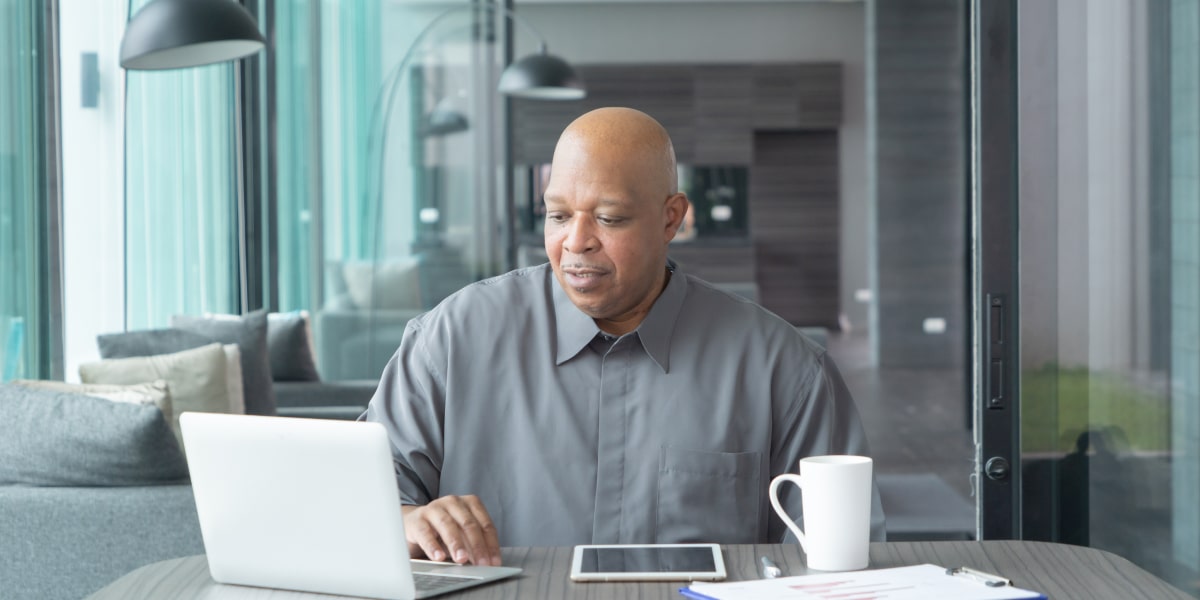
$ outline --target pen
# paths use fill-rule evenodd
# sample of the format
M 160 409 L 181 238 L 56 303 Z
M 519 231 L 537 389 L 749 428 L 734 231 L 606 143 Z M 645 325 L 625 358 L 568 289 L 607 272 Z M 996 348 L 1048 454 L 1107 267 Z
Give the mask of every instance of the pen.
M 764 578 L 775 578 L 782 575 L 782 571 L 770 557 L 764 555 L 760 559 L 762 567 L 762 574 Z

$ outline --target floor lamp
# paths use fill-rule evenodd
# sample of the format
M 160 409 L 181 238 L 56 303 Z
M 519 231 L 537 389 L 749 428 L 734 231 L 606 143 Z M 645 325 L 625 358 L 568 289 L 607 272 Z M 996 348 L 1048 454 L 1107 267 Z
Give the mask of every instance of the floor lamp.
M 261 51 L 267 45 L 253 17 L 245 7 L 233 0 L 153 0 L 141 8 L 128 22 L 120 44 L 120 66 L 128 70 L 160 70 L 188 68 L 241 59 Z M 240 298 L 242 313 L 249 310 L 249 261 L 246 234 L 247 210 L 245 183 L 244 136 L 241 119 L 235 119 L 235 167 L 239 237 L 238 242 Z M 240 116 L 242 111 L 240 90 L 235 89 L 235 112 Z M 234 76 L 235 85 L 241 86 L 241 76 Z M 240 74 L 241 63 L 234 65 Z

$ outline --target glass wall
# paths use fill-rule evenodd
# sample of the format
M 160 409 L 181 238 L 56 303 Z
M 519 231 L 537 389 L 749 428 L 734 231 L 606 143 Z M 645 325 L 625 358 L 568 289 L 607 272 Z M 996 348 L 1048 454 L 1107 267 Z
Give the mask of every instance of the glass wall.
M 234 65 L 226 63 L 202 67 L 164 71 L 127 71 L 125 77 L 125 200 L 126 328 L 132 330 L 167 326 L 175 313 L 241 313 L 240 294 L 238 188 Z M 146 2 L 132 2 L 131 16 Z
M 293 0 L 274 3 L 277 41 L 276 64 L 277 165 L 278 309 L 310 311 L 313 320 L 318 368 L 324 380 L 376 378 L 397 347 L 407 321 L 472 280 L 499 273 L 505 266 L 497 225 L 500 98 L 494 88 L 503 51 L 500 23 L 491 11 L 475 11 L 467 1 L 434 5 Z
M 518 3 L 521 14 L 548 37 L 550 50 L 580 65 L 589 86 L 587 105 L 624 104 L 645 110 L 665 122 L 682 164 L 736 166 L 745 170 L 746 224 L 731 236 L 698 234 L 671 247 L 671 255 L 685 271 L 754 298 L 823 342 L 842 372 L 861 413 L 876 463 L 891 539 L 964 539 L 974 536 L 974 503 L 969 495 L 973 453 L 968 415 L 965 290 L 966 132 L 965 3 L 960 0 L 880 1 L 860 2 L 690 2 L 686 11 L 669 3 Z M 543 165 L 550 157 L 556 135 L 570 119 L 558 105 L 521 110 L 518 102 L 518 165 Z M 722 215 L 729 206 L 732 226 L 739 211 L 716 193 L 688 185 L 697 214 Z M 534 218 L 524 220 L 530 239 L 520 247 L 525 263 L 544 262 Z M 820 297 L 821 319 L 785 311 Z M 528 168 L 524 188 L 535 191 L 540 173 Z M 518 54 L 533 47 L 531 37 L 516 37 Z M 836 72 L 830 83 L 816 74 Z M 537 217 L 536 204 L 521 213 Z M 783 75 L 759 70 L 783 67 Z
M 41 2 L 30 0 L 0 0 L 0 83 L 0 149 L 0 382 L 17 378 L 53 377 L 57 360 L 51 360 L 57 347 L 57 296 L 53 292 L 57 275 L 54 228 L 58 201 L 53 192 L 54 166 L 48 160 L 54 149 L 47 134 L 48 107 L 54 105 L 43 96 L 47 86 L 46 56 L 54 56 L 46 46 L 47 34 L 46 11 Z
M 1193 0 L 1088 2 L 1073 0 L 1023 7 L 1020 23 L 1020 163 L 1021 432 L 1024 537 L 1093 546 L 1119 554 L 1198 596 L 1200 568 L 1200 360 L 1200 118 L 1200 11 Z

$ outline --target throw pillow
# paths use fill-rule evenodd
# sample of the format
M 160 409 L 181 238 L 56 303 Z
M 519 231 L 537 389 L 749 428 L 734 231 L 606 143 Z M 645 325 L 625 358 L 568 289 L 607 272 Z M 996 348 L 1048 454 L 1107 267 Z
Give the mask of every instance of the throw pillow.
M 172 404 L 174 414 L 171 423 L 172 430 L 179 433 L 178 416 L 185 411 L 216 412 L 227 412 L 230 406 L 226 377 L 226 354 L 221 344 L 214 343 L 199 348 L 161 355 L 104 360 L 82 364 L 80 368 L 80 376 L 84 383 L 130 384 L 161 379 L 166 381 L 171 392 Z
M 71 393 L 100 398 L 111 401 L 153 405 L 159 408 L 166 422 L 171 423 L 173 416 L 173 410 L 167 382 L 161 379 L 150 382 L 128 385 L 96 384 L 81 384 L 42 380 L 16 380 L 11 383 L 24 387 Z
M 226 360 L 226 376 L 225 380 L 227 393 L 229 401 L 228 411 L 232 414 L 245 414 L 244 394 L 239 349 L 236 344 L 224 344 L 223 348 Z
M 172 353 L 200 347 L 218 341 L 204 335 L 178 329 L 164 328 L 99 335 L 97 339 L 101 359 L 140 357 Z
M 99 335 L 97 339 L 102 359 L 142 357 L 167 354 L 200 347 L 213 343 L 217 341 L 207 336 L 180 329 L 164 328 Z M 232 365 L 228 360 L 226 367 L 227 390 L 229 401 L 229 413 L 245 414 L 243 382 L 240 360 L 241 353 L 236 344 L 225 344 L 224 348 L 227 358 L 232 358 Z
M 320 381 L 315 364 L 308 313 L 304 310 L 284 313 L 269 313 L 268 318 L 268 348 L 273 381 Z
M 118 402 L 71 393 L 6 384 L 0 386 L 0 479 L 0 485 L 65 486 L 104 486 L 147 485 L 179 482 L 187 477 L 187 466 L 179 445 L 158 408 L 150 405 Z
M 348 293 L 356 305 L 362 309 L 397 310 L 407 310 L 420 309 L 422 305 L 419 286 L 419 257 L 411 257 L 375 263 L 365 262 L 351 262 L 344 266 L 343 273 Z
M 272 385 L 271 368 L 267 344 L 267 314 L 265 310 L 258 310 L 243 316 L 227 315 L 215 315 L 202 317 L 177 315 L 172 318 L 172 327 L 208 337 L 224 344 L 237 344 L 241 355 L 244 402 L 247 414 L 276 415 L 276 403 Z

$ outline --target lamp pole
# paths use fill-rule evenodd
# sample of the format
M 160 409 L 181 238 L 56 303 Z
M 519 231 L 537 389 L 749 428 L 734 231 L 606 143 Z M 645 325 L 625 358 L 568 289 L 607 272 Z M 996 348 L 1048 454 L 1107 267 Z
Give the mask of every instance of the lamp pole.
M 505 260 L 506 271 L 517 267 L 517 245 L 514 203 L 515 195 L 513 138 L 512 134 L 513 118 L 512 99 L 506 95 L 502 97 L 502 114 L 501 123 L 503 140 L 502 149 L 502 180 L 501 201 L 503 205 Z M 504 32 L 503 63 L 506 67 L 514 61 L 514 40 L 512 24 L 506 19 L 504 23 Z M 503 8 L 507 11 L 513 11 L 513 0 L 499 0 L 504 3 Z

